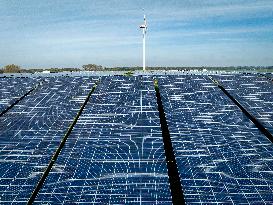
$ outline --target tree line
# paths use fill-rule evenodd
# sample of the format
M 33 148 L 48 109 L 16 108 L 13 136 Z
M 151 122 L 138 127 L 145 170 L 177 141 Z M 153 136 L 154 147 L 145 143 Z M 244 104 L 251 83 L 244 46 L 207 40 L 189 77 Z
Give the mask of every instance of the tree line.
M 138 66 L 132 67 L 104 67 L 100 65 L 93 64 L 89 64 L 83 65 L 81 69 L 79 68 L 60 68 L 38 69 L 23 69 L 18 65 L 13 64 L 9 64 L 0 69 L 0 73 L 29 73 L 42 72 L 46 70 L 51 72 L 52 73 L 63 72 L 90 71 L 133 71 L 142 70 L 142 67 Z M 238 71 L 242 70 L 266 72 L 272 72 L 273 68 L 273 66 L 241 66 L 233 67 L 235 66 L 231 66 L 229 67 L 147 67 L 146 70 L 154 71 L 159 70 L 164 70 L 166 71 L 171 70 L 186 71 L 195 70 L 199 70 L 201 71 L 205 69 L 209 71 L 211 70 L 216 71 L 232 71 L 236 70 Z
M 79 68 L 58 68 L 40 69 L 22 69 L 21 66 L 13 64 L 11 64 L 4 66 L 1 70 L 0 68 L 0 73 L 29 73 L 42 72 L 46 70 L 52 72 L 50 73 L 65 72 L 85 71 L 102 71 L 106 69 L 104 67 L 100 65 L 92 64 L 83 65 L 81 69 Z

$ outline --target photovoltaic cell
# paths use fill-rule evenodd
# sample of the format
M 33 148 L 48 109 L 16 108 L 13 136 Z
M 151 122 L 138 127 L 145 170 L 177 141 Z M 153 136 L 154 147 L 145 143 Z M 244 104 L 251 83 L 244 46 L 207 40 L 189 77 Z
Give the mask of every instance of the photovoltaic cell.
M 51 204 L 171 204 L 171 198 L 169 187 L 165 158 L 154 89 L 152 79 L 145 77 L 120 77 L 116 76 L 103 78 L 90 100 L 69 137 L 67 142 L 54 166 L 54 171 L 50 173 L 35 202 L 38 204 L 42 203 Z
M 236 204 L 265 204 L 272 203 L 273 199 L 272 193 L 273 187 L 273 182 L 272 178 L 273 170 L 273 150 L 272 143 L 263 135 L 258 130 L 220 89 L 216 86 L 205 76 L 163 76 L 159 78 L 160 90 L 172 140 L 178 165 L 186 203 L 191 204 L 225 203 Z
M 95 82 L 92 79 L 83 77 L 84 78 L 48 78 L 44 84 L 14 107 L 1 117 L 0 124 L 0 159 L 1 163 L 0 170 L 0 198 L 1 204 L 26 204 L 26 203 L 49 161 L 59 144 L 70 123 L 72 122 L 78 111 L 80 106 Z

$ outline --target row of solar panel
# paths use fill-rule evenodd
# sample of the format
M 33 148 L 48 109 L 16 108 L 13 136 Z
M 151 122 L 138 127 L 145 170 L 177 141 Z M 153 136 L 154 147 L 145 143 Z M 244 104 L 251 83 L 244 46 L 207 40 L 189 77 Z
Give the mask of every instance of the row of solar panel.
M 146 203 L 171 203 L 165 160 L 155 98 L 153 90 L 153 82 L 149 79 L 142 88 L 139 79 L 133 79 L 129 82 L 121 77 L 102 79 L 105 83 L 101 85 L 93 96 L 72 133 L 61 155 L 58 159 L 36 201 L 38 204 L 42 201 L 55 204 L 59 202 L 66 204 L 77 202 L 96 203 Z M 72 103 L 65 98 L 71 98 L 76 87 L 70 86 L 71 82 L 57 82 L 56 87 L 53 82 L 48 82 L 49 87 L 43 86 L 39 92 L 39 96 L 32 95 L 18 105 L 7 115 L 1 124 L 6 131 L 0 135 L 2 139 L 7 138 L 3 148 L 9 149 L 2 152 L 3 160 L 1 167 L 9 176 L 3 174 L 1 178 L 2 192 L 1 199 L 2 203 L 19 202 L 26 202 L 49 160 L 61 139 L 64 133 L 64 128 L 68 126 L 68 121 L 73 119 L 73 114 L 66 115 L 74 106 L 66 106 L 67 102 Z M 55 111 L 50 104 L 51 100 L 62 112 Z M 15 120 L 24 119 L 26 123 L 22 123 L 17 128 Z M 13 146 L 14 138 L 18 137 Z M 13 155 L 13 159 L 6 159 Z M 54 119 L 50 119 L 52 115 Z
M 77 203 L 94 204 L 157 204 L 170 204 L 171 200 L 162 139 L 153 84 L 152 77 L 115 77 L 102 77 L 101 82 L 92 96 L 49 175 L 35 202 L 53 204 L 73 204 Z M 211 83 L 206 76 L 186 76 L 159 76 L 160 89 L 178 164 L 185 197 L 187 203 L 247 203 L 263 204 L 273 201 L 271 194 L 273 188 L 270 176 L 272 176 L 272 145 L 221 91 Z M 76 78 L 48 78 L 46 83 L 8 112 L 0 123 L 0 150 L 1 164 L 0 189 L 2 202 L 18 204 L 26 202 L 68 127 L 95 80 L 85 77 Z
M 93 85 L 95 80 L 90 78 L 48 78 L 45 83 L 14 107 L 1 118 L 0 123 L 0 158 L 1 162 L 0 167 L 0 199 L 1 203 L 11 204 L 13 202 L 20 202 L 25 203 L 36 185 L 43 171 L 59 144 L 67 128 L 72 121 L 85 97 Z
M 233 103 L 230 99 L 225 96 L 206 76 L 170 76 L 162 77 L 159 82 L 161 94 L 164 98 L 163 102 L 168 122 L 177 161 L 181 177 L 181 182 L 183 186 L 185 199 L 187 203 L 202 204 L 214 203 L 247 204 L 265 204 L 273 202 L 273 183 L 272 179 L 273 169 L 273 149 L 272 144 L 242 113 Z
M 37 198 L 36 203 L 44 203 L 55 204 L 59 202 L 65 204 L 73 203 L 95 204 L 171 204 L 171 199 L 169 188 L 163 145 L 154 93 L 153 83 L 151 79 L 129 78 L 123 77 L 103 78 L 101 83 L 98 87 L 73 130 L 66 145 L 56 163 L 53 169 L 58 171 L 50 173 L 44 186 Z

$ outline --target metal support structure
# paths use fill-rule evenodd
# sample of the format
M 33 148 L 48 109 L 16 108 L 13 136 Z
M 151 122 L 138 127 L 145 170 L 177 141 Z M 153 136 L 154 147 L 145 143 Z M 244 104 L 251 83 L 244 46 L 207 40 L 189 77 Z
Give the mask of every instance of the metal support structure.
M 147 26 L 146 17 L 144 13 L 144 24 L 143 24 L 139 27 L 142 29 L 143 35 L 143 71 L 147 70 L 146 69 L 146 38 Z

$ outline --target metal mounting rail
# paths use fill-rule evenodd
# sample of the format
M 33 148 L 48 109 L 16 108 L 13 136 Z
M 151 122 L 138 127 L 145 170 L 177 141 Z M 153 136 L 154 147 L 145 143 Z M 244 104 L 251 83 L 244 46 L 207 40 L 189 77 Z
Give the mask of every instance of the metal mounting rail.
M 91 90 L 88 94 L 85 100 L 77 114 L 74 119 L 72 123 L 69 127 L 62 140 L 59 146 L 52 157 L 48 165 L 39 181 L 36 186 L 29 199 L 27 203 L 29 205 L 33 204 L 34 201 L 39 192 L 43 185 L 50 171 L 58 157 L 68 138 L 78 120 L 82 112 L 89 100 L 92 94 L 96 88 L 97 84 L 97 81 L 94 86 L 93 86 Z

